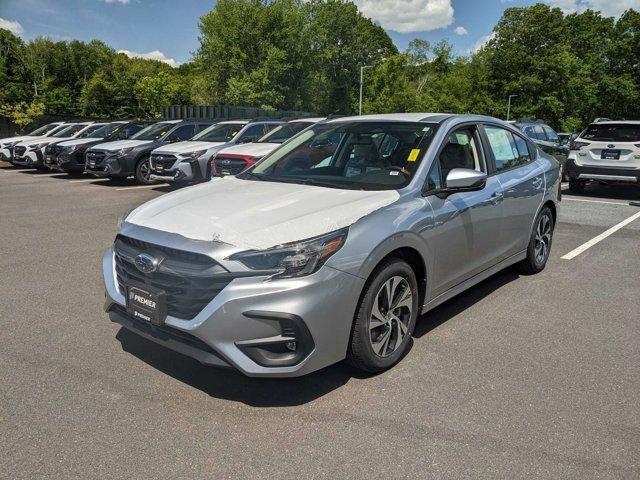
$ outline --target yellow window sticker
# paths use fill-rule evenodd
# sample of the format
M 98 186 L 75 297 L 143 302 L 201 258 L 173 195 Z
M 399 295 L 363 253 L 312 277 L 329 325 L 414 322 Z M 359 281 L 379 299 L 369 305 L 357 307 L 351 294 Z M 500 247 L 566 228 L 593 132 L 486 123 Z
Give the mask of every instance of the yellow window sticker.
M 412 149 L 409 154 L 407 160 L 409 162 L 414 162 L 417 160 L 420 153 L 420 149 Z

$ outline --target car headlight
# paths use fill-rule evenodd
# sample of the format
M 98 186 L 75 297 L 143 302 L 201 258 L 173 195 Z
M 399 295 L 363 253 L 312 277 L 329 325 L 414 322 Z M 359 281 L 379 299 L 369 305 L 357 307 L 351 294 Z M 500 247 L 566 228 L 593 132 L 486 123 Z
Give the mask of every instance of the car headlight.
M 265 250 L 255 250 L 240 252 L 229 257 L 229 260 L 238 261 L 250 269 L 271 274 L 269 278 L 291 278 L 305 276 L 315 272 L 335 253 L 344 245 L 348 234 L 348 227 L 322 236 L 298 242 L 283 245 Z
M 48 145 L 48 142 L 43 143 L 29 145 L 29 147 L 28 148 L 32 150 L 40 149 L 47 146 Z
M 203 150 L 202 150 L 191 152 L 181 154 L 182 157 L 188 157 L 186 158 L 193 159 L 198 158 L 204 154 L 205 154 L 207 150 L 205 149 Z
M 69 146 L 65 147 L 65 153 L 71 153 L 75 151 L 77 147 L 76 145 L 72 145 L 74 146 Z
M 124 148 L 120 149 L 117 153 L 118 156 L 122 156 L 126 155 L 132 151 L 134 147 L 130 147 L 128 148 Z
M 129 215 L 136 209 L 134 208 L 127 210 L 122 216 L 121 215 L 118 219 L 117 224 L 117 230 L 119 231 Z

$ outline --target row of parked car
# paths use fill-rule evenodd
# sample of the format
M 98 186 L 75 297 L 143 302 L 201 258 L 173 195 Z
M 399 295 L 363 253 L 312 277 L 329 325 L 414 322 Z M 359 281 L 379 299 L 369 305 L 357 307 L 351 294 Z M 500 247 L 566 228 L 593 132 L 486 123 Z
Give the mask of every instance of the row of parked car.
M 107 122 L 56 122 L 48 124 L 24 136 L 13 137 L 0 140 L 0 158 L 22 167 L 53 170 L 75 174 L 87 173 L 93 176 L 119 180 L 132 176 L 142 185 L 160 181 L 190 183 L 207 180 L 212 177 L 240 173 L 293 135 L 323 119 L 319 118 L 304 118 L 286 122 L 277 120 L 228 120 L 224 121 L 204 120 L 123 120 Z
M 56 122 L 48 124 L 26 135 L 0 140 L 0 158 L 22 167 L 45 168 L 75 174 L 87 173 L 96 176 L 119 180 L 132 176 L 142 185 L 156 182 L 195 183 L 219 176 L 238 174 L 272 151 L 280 144 L 324 118 L 304 118 L 288 121 L 270 120 L 123 120 L 108 122 Z M 574 193 L 581 193 L 589 181 L 608 182 L 640 182 L 640 122 L 597 119 L 581 133 L 559 134 L 541 120 L 519 119 L 510 123 L 524 134 L 544 152 L 556 158 L 562 166 L 563 178 Z

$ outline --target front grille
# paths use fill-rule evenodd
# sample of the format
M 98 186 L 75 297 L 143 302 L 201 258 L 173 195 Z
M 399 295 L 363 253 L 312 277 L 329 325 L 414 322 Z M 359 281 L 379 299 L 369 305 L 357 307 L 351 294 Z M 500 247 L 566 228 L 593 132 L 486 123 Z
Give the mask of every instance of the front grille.
M 158 171 L 158 166 L 160 171 L 167 170 L 171 168 L 177 159 L 174 155 L 169 155 L 155 154 L 150 157 L 152 168 Z
M 246 160 L 235 158 L 230 158 L 223 156 L 217 156 L 215 159 L 216 169 L 219 173 L 223 173 L 227 174 L 234 175 L 241 173 L 246 168 L 247 164 Z
M 18 146 L 14 147 L 14 155 L 17 156 L 23 156 L 26 152 L 27 149 L 26 146 Z
M 106 152 L 94 151 L 88 151 L 86 155 L 87 165 L 88 166 L 90 166 L 90 162 L 95 162 L 95 168 L 99 167 L 101 163 L 104 159 L 106 154 L 104 153 Z
M 226 269 L 206 255 L 171 248 L 153 244 L 128 237 L 119 235 L 114 245 L 117 280 L 121 291 L 124 295 L 125 285 L 129 282 L 136 282 L 148 285 L 166 291 L 167 312 L 170 316 L 186 320 L 191 320 L 223 289 L 230 283 L 233 277 Z M 135 257 L 141 253 L 148 253 L 163 259 L 156 272 L 146 274 L 139 271 L 134 263 Z

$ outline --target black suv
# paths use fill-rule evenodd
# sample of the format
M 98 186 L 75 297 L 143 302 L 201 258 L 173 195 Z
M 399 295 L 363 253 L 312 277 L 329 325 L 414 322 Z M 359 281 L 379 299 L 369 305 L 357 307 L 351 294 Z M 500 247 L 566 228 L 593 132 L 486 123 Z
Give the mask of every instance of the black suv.
M 563 180 L 566 180 L 564 171 L 564 167 L 569 154 L 569 147 L 567 143 L 563 141 L 555 131 L 541 120 L 533 120 L 519 119 L 512 123 L 517 127 L 541 149 L 545 152 L 555 157 L 559 161 L 562 166 Z
M 112 179 L 123 179 L 133 175 L 138 183 L 145 184 L 155 183 L 150 177 L 151 172 L 149 161 L 151 151 L 163 145 L 190 139 L 199 132 L 216 122 L 209 120 L 163 120 L 148 126 L 126 140 L 98 144 L 87 150 L 85 158 L 85 172 L 101 177 L 106 177 Z
M 155 121 L 146 120 L 132 121 L 122 120 L 124 121 L 116 121 L 106 124 L 92 132 L 85 138 L 80 138 L 52 144 L 48 145 L 45 149 L 45 156 L 44 161 L 46 166 L 53 170 L 66 172 L 71 174 L 76 173 L 82 173 L 85 168 L 85 154 L 88 149 L 98 144 L 119 140 L 127 139 Z

